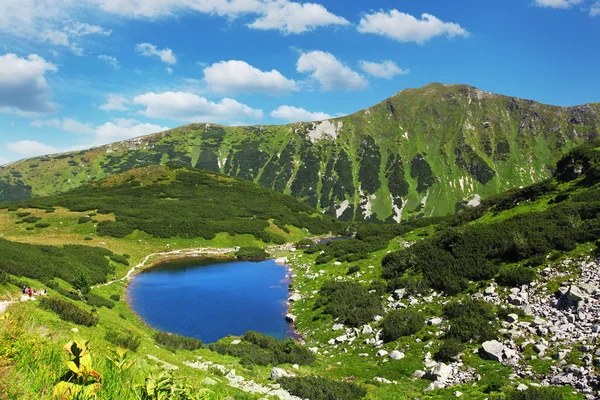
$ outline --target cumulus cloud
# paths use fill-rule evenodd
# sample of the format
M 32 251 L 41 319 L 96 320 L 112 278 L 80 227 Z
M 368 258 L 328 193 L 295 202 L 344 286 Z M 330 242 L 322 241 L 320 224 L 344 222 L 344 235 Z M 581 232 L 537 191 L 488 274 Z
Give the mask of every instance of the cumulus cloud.
M 22 157 L 31 157 L 68 151 L 70 149 L 60 149 L 56 147 L 44 144 L 38 141 L 26 140 L 22 140 L 20 141 L 7 143 L 6 146 L 9 150 L 17 154 Z
M 394 9 L 388 12 L 380 11 L 364 15 L 361 19 L 357 30 L 362 33 L 369 33 L 381 35 L 402 42 L 414 42 L 419 44 L 423 44 L 429 40 L 437 36 L 445 36 L 449 38 L 462 37 L 468 37 L 469 33 L 457 23 L 444 22 L 430 14 L 423 13 L 420 20 L 409 14 Z
M 385 61 L 381 63 L 370 62 L 362 60 L 359 63 L 360 68 L 366 73 L 377 78 L 390 79 L 397 75 L 403 75 L 407 74 L 411 71 L 407 69 L 402 69 L 398 67 L 396 63 L 392 61 Z
M 26 59 L 11 53 L 0 56 L 0 112 L 14 113 L 24 115 L 40 113 L 50 113 L 57 110 L 57 105 L 52 102 L 52 94 L 49 86 L 45 78 L 46 72 L 53 72 L 57 71 L 57 67 L 36 54 L 29 55 Z
M 232 60 L 218 62 L 204 69 L 204 80 L 214 92 L 228 94 L 242 92 L 260 92 L 271 95 L 280 95 L 289 93 L 298 89 L 295 81 L 287 78 L 276 70 L 273 70 L 264 72 L 254 67 L 243 61 Z
M 65 118 L 63 119 L 57 119 L 43 120 L 33 121 L 30 125 L 34 127 L 40 128 L 45 127 L 55 127 L 67 132 L 79 134 L 94 134 L 94 129 L 92 125 L 87 123 L 81 123 L 75 119 L 69 118 Z
M 271 117 L 283 120 L 290 122 L 302 122 L 319 121 L 333 118 L 332 116 L 326 113 L 322 112 L 311 112 L 304 109 L 286 105 L 283 105 L 278 108 L 270 113 Z
M 83 55 L 83 50 L 80 45 L 72 41 L 88 35 L 97 35 L 108 36 L 113 32 L 98 26 L 76 21 L 62 27 L 62 30 L 50 29 L 42 31 L 40 39 L 56 46 L 62 46 L 69 47 L 75 55 Z
M 116 57 L 105 55 L 99 55 L 96 57 L 100 60 L 104 61 L 108 64 L 112 66 L 116 69 L 118 69 L 121 67 L 120 66 Z
M 284 0 L 268 1 L 264 6 L 263 15 L 250 24 L 248 24 L 249 28 L 264 30 L 278 30 L 286 34 L 298 34 L 313 30 L 318 27 L 336 25 L 348 25 L 349 21 L 344 18 L 331 13 L 323 5 L 312 3 L 297 3 Z
M 579 4 L 583 1 L 581 0 L 534 0 L 534 5 L 540 7 L 553 8 L 562 9 L 566 9 Z
M 108 111 L 126 111 L 130 108 L 127 105 L 131 102 L 123 96 L 115 94 L 107 94 L 107 102 L 99 107 L 101 110 Z
M 297 72 L 310 74 L 311 78 L 319 83 L 321 91 L 345 90 L 350 91 L 363 90 L 368 86 L 368 82 L 364 76 L 354 71 L 346 65 L 336 59 L 336 57 L 329 53 L 321 51 L 312 51 L 301 55 L 297 63 Z
M 600 16 L 600 1 L 596 1 L 598 2 L 593 3 L 591 7 L 589 12 L 590 16 L 594 17 L 596 16 Z
M 133 103 L 140 105 L 146 108 L 140 113 L 151 118 L 165 118 L 185 122 L 213 122 L 234 121 L 257 120 L 263 118 L 263 112 L 259 109 L 253 109 L 246 105 L 229 98 L 224 98 L 218 103 L 210 101 L 205 98 L 189 92 L 170 92 L 154 93 L 150 92 L 143 95 L 137 96 L 133 99 Z
M 94 135 L 94 145 L 100 145 L 112 142 L 129 139 L 150 134 L 164 131 L 169 129 L 168 127 L 147 123 L 142 123 L 134 119 L 124 119 L 120 118 L 96 127 Z
M 176 63 L 177 59 L 170 48 L 165 48 L 160 50 L 155 46 L 149 43 L 141 43 L 136 45 L 136 51 L 142 55 L 149 57 L 156 56 L 160 58 L 162 62 L 172 65 Z
M 223 16 L 234 17 L 242 14 L 259 12 L 263 8 L 264 0 L 94 0 L 102 10 L 111 13 L 131 17 L 157 18 L 184 12 L 195 12 Z

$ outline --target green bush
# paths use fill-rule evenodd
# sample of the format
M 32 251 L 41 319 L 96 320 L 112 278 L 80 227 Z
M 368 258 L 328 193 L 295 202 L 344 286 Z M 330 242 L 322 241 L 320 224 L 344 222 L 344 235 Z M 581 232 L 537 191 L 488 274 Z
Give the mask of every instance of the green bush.
M 303 398 L 314 400 L 357 400 L 366 396 L 367 392 L 364 388 L 356 384 L 348 382 L 341 382 L 319 377 L 301 377 L 295 378 L 287 377 L 277 380 L 281 387 L 293 395 Z
M 50 226 L 50 224 L 48 223 L 36 223 L 35 226 L 37 228 L 46 228 Z
M 90 289 L 91 283 L 89 276 L 86 271 L 82 270 L 79 270 L 75 278 L 72 282 L 74 288 L 82 292 L 83 293 L 88 293 Z
M 17 217 L 22 218 L 26 217 L 32 214 L 30 213 L 32 212 L 19 212 L 15 215 L 17 215 Z
M 116 301 L 114 302 L 119 302 L 120 300 L 120 295 L 116 294 L 114 294 L 110 296 L 111 300 Z
M 22 219 L 21 221 L 25 223 L 35 223 L 41 220 L 43 218 L 31 215 Z
M 100 307 L 105 307 L 111 309 L 113 308 L 115 304 L 111 301 L 93 293 L 87 293 L 85 297 L 86 297 L 86 300 L 87 304 L 93 307 L 99 308 Z
M 209 348 L 221 354 L 228 354 L 240 358 L 240 362 L 245 366 L 262 365 L 276 365 L 286 363 L 292 364 L 307 365 L 315 361 L 315 355 L 309 351 L 306 347 L 300 345 L 290 338 L 280 340 L 270 336 L 258 332 L 250 331 L 241 337 L 242 342 L 235 345 L 228 344 L 221 342 L 210 344 Z
M 442 341 L 441 345 L 438 349 L 434 356 L 437 361 L 444 362 L 448 363 L 453 361 L 456 356 L 464 351 L 466 347 L 460 340 L 453 338 Z
M 468 299 L 464 301 L 455 301 L 450 303 L 445 306 L 444 313 L 450 320 L 451 329 L 446 333 L 446 340 L 455 339 L 465 343 L 470 341 L 474 341 L 478 343 L 494 339 L 497 335 L 497 325 L 496 316 L 491 305 L 485 301 Z
M 78 219 L 78 224 L 83 224 L 91 221 L 93 219 L 89 216 L 83 216 Z
M 137 351 L 141 343 L 141 339 L 140 335 L 134 334 L 130 332 L 122 333 L 112 329 L 108 329 L 105 335 L 105 340 L 117 346 L 134 351 Z
M 394 310 L 388 313 L 386 317 L 383 320 L 381 325 L 383 332 L 383 341 L 388 342 L 393 341 L 401 337 L 415 334 L 423 328 L 425 324 L 425 319 L 422 314 L 411 308 L 407 309 L 399 310 Z
M 319 292 L 319 297 L 315 304 L 315 308 L 319 308 L 324 307 L 323 312 L 331 315 L 340 322 L 348 326 L 358 327 L 367 323 L 373 321 L 374 317 L 383 313 L 383 307 L 380 299 L 378 295 L 374 293 L 370 293 L 367 287 L 355 282 L 341 282 L 329 281 L 324 284 Z
M 119 263 L 126 266 L 129 266 L 129 262 L 127 258 L 125 256 L 116 254 L 112 254 L 108 257 L 113 261 Z
M 266 251 L 261 248 L 247 246 L 249 247 L 241 247 L 235 254 L 237 259 L 241 260 L 245 260 L 254 261 L 264 260 L 270 257 Z
M 0 284 L 3 284 L 8 283 L 10 278 L 7 272 L 2 269 L 0 269 Z
M 496 280 L 500 285 L 505 286 L 509 286 L 513 287 L 528 284 L 535 280 L 537 275 L 535 270 L 526 267 L 520 266 L 518 267 L 509 268 L 501 270 Z
M 52 297 L 42 297 L 39 303 L 41 308 L 55 312 L 63 320 L 90 327 L 97 325 L 99 318 L 95 315 L 80 308 L 71 302 Z
M 349 268 L 346 274 L 349 275 L 351 275 L 360 271 L 360 266 L 356 265 L 354 265 Z
M 508 394 L 506 398 L 508 400 L 563 400 L 567 398 L 555 388 L 538 388 L 532 387 L 524 391 L 515 391 Z
M 163 332 L 157 332 L 154 336 L 155 341 L 159 344 L 172 349 L 192 350 L 196 350 L 203 347 L 203 345 L 201 341 L 197 339 L 176 334 L 167 333 Z

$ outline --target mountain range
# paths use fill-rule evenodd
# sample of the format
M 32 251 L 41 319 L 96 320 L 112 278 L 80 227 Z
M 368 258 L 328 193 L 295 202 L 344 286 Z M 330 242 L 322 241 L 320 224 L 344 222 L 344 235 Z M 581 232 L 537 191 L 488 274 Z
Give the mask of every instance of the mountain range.
M 420 88 L 404 90 L 378 104 L 348 116 L 321 121 L 281 125 L 228 127 L 207 123 L 197 123 L 142 137 L 81 151 L 31 158 L 0 167 L 0 201 L 11 201 L 58 193 L 138 167 L 159 164 L 175 164 L 217 172 L 255 182 L 267 188 L 291 195 L 326 214 L 343 220 L 400 221 L 415 217 L 446 215 L 465 205 L 476 206 L 482 199 L 511 188 L 523 187 L 550 177 L 557 161 L 569 150 L 598 136 L 600 131 L 600 103 L 569 107 L 545 105 L 529 100 L 489 93 L 470 86 L 433 83 Z

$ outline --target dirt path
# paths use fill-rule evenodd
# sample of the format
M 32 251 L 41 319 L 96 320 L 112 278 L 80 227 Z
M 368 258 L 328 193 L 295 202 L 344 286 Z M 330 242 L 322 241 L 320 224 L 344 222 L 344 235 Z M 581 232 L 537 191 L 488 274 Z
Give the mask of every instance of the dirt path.
M 0 315 L 4 314 L 5 313 L 7 308 L 12 304 L 13 304 L 25 301 L 32 301 L 36 300 L 36 297 L 30 297 L 27 295 L 21 295 L 21 296 L 20 300 L 4 301 L 0 301 Z
M 185 249 L 153 253 L 148 255 L 138 264 L 130 269 L 124 277 L 120 279 L 107 282 L 103 284 L 95 285 L 92 288 L 107 286 L 116 282 L 127 281 L 131 279 L 136 270 L 142 269 L 151 258 L 157 256 L 163 258 L 167 258 L 171 256 L 184 257 L 196 257 L 222 255 L 235 252 L 236 248 L 199 248 L 195 249 Z

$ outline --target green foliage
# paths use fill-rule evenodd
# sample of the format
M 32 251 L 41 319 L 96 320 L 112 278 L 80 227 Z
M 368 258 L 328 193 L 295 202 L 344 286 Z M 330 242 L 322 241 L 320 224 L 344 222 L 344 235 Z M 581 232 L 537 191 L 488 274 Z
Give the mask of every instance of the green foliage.
M 383 308 L 378 294 L 370 293 L 367 287 L 355 282 L 341 282 L 329 281 L 324 284 L 319 292 L 319 297 L 315 304 L 315 308 L 324 307 L 323 312 L 332 315 L 335 319 L 344 324 L 349 326 L 358 327 L 373 320 L 375 316 L 383 313 Z
M 286 363 L 304 365 L 312 363 L 315 359 L 315 355 L 309 351 L 306 347 L 300 345 L 290 338 L 280 340 L 258 332 L 250 331 L 241 337 L 242 342 L 235 345 L 227 344 L 220 342 L 210 344 L 209 348 L 221 354 L 228 354 L 241 358 L 240 362 L 244 365 L 248 366 L 257 365 L 276 365 Z
M 555 388 L 538 388 L 532 387 L 524 391 L 515 391 L 508 394 L 506 398 L 508 400 L 565 400 L 565 396 L 561 393 Z
M 0 269 L 0 285 L 7 283 L 9 283 L 10 279 L 9 275 L 5 270 L 1 269 Z
M 46 281 L 53 278 L 60 278 L 72 284 L 78 276 L 78 271 L 84 271 L 89 275 L 89 279 L 92 284 L 105 282 L 107 274 L 115 273 L 107 258 L 112 253 L 105 249 L 95 247 L 75 245 L 67 245 L 62 247 L 54 246 L 44 246 L 13 242 L 0 238 L 0 253 L 2 257 L 0 261 L 0 267 L 11 275 L 22 276 L 42 281 Z
M 434 355 L 434 357 L 437 361 L 449 363 L 449 362 L 453 362 L 455 357 L 464 351 L 466 348 L 465 344 L 458 339 L 454 338 L 449 338 L 449 339 L 442 341 L 441 345 L 438 349 Z
M 74 288 L 82 292 L 83 293 L 88 293 L 90 290 L 91 282 L 89 276 L 85 270 L 79 270 L 75 278 L 72 283 Z
M 172 370 L 159 370 L 157 371 L 152 371 L 149 376 L 145 378 L 145 384 L 139 387 L 139 399 L 144 400 L 207 400 L 211 398 L 212 392 L 205 388 L 197 388 L 192 386 L 183 379 L 175 377 Z
M 118 371 L 123 372 L 128 370 L 135 363 L 136 359 L 128 359 L 129 351 L 121 347 L 117 347 L 116 349 L 107 349 L 112 353 L 106 357 Z
M 338 224 L 333 218 L 322 215 L 307 205 L 296 200 L 289 196 L 267 190 L 253 183 L 199 170 L 176 169 L 159 166 L 141 171 L 136 171 L 111 182 L 92 184 L 56 196 L 35 198 L 26 201 L 27 205 L 36 208 L 45 208 L 59 206 L 65 207 L 72 211 L 96 210 L 100 213 L 114 213 L 117 221 L 104 220 L 97 224 L 97 234 L 122 238 L 137 230 L 162 238 L 176 237 L 213 239 L 218 232 L 234 234 L 250 234 L 267 241 L 284 242 L 283 238 L 268 233 L 269 221 L 276 219 L 281 226 L 288 225 L 307 229 L 316 235 L 335 231 Z M 167 182 L 153 182 L 156 174 L 172 174 L 175 179 Z
M 37 228 L 46 228 L 50 226 L 50 224 L 48 223 L 36 223 L 35 226 Z
M 114 294 L 110 296 L 110 299 L 116 302 L 120 301 L 120 295 L 116 294 Z
M 92 293 L 87 293 L 85 296 L 87 304 L 93 307 L 99 308 L 101 307 L 105 307 L 111 309 L 115 306 L 114 302 L 96 294 Z
M 89 216 L 83 216 L 78 219 L 78 224 L 83 224 L 91 221 L 93 219 Z
M 16 213 L 17 217 L 22 218 L 26 217 L 32 214 L 30 213 L 32 212 L 18 212 Z
M 354 265 L 349 268 L 347 272 L 347 275 L 351 275 L 360 271 L 360 266 L 356 265 Z
M 238 260 L 244 260 L 257 261 L 264 260 L 270 257 L 270 256 L 266 251 L 261 248 L 248 246 L 249 247 L 242 247 L 234 254 Z
M 122 333 L 116 330 L 112 329 L 107 329 L 105 336 L 105 340 L 119 347 L 133 351 L 137 351 L 141 343 L 141 336 L 130 332 Z
M 43 219 L 40 217 L 30 215 L 22 219 L 21 222 L 26 223 L 35 223 Z
M 522 266 L 507 268 L 502 269 L 499 274 L 496 280 L 500 285 L 513 287 L 528 284 L 535 280 L 537 275 L 533 269 Z
M 383 340 L 386 342 L 391 342 L 401 337 L 415 334 L 423 328 L 425 324 L 425 319 L 422 314 L 411 308 L 407 309 L 397 310 L 390 311 L 382 321 L 381 325 L 383 332 Z
M 159 344 L 172 349 L 193 350 L 201 349 L 203 345 L 201 341 L 197 339 L 180 335 L 163 332 L 157 332 L 154 336 L 155 341 Z
M 89 350 L 89 341 L 83 341 L 77 340 L 66 343 L 62 350 L 66 351 L 74 358 L 66 363 L 69 369 L 68 373 L 53 387 L 53 395 L 55 399 L 67 400 L 72 399 L 90 399 L 95 398 L 97 393 L 102 389 L 102 379 L 99 373 L 93 369 L 91 356 Z
M 88 326 L 94 326 L 98 324 L 99 319 L 95 314 L 85 311 L 71 302 L 52 297 L 42 297 L 39 302 L 41 308 L 52 311 L 59 315 L 60 318 L 66 321 L 73 322 L 80 325 Z
M 300 241 L 295 243 L 294 246 L 295 247 L 299 249 L 302 248 L 307 248 L 313 245 L 314 243 L 313 241 L 307 238 L 301 240 Z
M 358 400 L 366 396 L 367 392 L 364 388 L 356 384 L 348 382 L 340 382 L 321 377 L 301 377 L 295 378 L 287 377 L 276 380 L 282 387 L 293 395 L 303 398 L 314 400 L 334 400 L 338 399 L 351 400 Z
M 447 304 L 444 310 L 445 315 L 449 318 L 451 327 L 445 336 L 446 340 L 458 340 L 464 343 L 471 341 L 481 343 L 485 341 L 494 339 L 497 335 L 497 326 L 496 315 L 491 305 L 483 300 L 477 300 L 467 299 L 463 301 L 454 301 Z
M 127 258 L 124 255 L 112 254 L 108 257 L 113 261 L 119 263 L 126 266 L 129 266 L 129 262 Z

